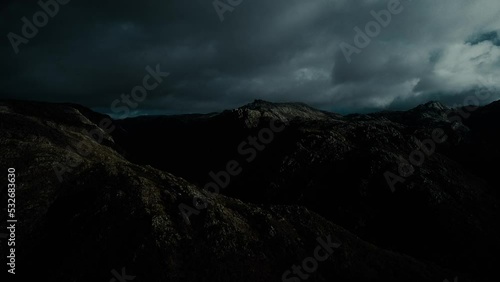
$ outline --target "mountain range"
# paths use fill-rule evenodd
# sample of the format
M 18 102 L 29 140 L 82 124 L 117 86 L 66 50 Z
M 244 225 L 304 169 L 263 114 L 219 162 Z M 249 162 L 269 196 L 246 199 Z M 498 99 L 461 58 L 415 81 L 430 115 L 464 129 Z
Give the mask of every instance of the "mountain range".
M 274 103 L 258 100 L 238 108 L 217 113 L 169 116 L 145 116 L 116 120 L 79 105 L 10 100 L 2 100 L 0 104 L 0 164 L 6 176 L 8 167 L 16 168 L 16 211 L 19 221 L 16 231 L 18 276 L 53 281 L 119 281 L 115 273 L 126 273 L 135 281 L 434 281 L 497 281 L 500 249 L 500 203 L 498 169 L 500 130 L 500 101 L 479 107 L 450 108 L 437 102 L 430 102 L 407 111 L 344 115 L 318 110 L 301 103 Z M 324 261 L 311 262 L 316 249 L 327 241 L 336 246 Z M 7 211 L 3 204 L 0 219 L 6 223 Z M 7 253 L 7 245 L 1 241 L 0 252 Z M 2 193 L 2 202 L 6 202 L 6 193 Z

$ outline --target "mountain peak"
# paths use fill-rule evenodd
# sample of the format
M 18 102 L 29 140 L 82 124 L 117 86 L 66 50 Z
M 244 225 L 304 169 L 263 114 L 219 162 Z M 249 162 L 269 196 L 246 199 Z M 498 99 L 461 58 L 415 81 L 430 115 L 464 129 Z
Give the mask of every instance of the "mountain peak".
M 430 101 L 428 102 L 420 105 L 415 108 L 415 109 L 424 110 L 433 110 L 444 111 L 449 110 L 449 108 L 438 101 Z
M 320 120 L 329 119 L 333 117 L 340 118 L 342 116 L 322 111 L 311 107 L 303 103 L 296 102 L 280 103 L 275 103 L 259 99 L 257 99 L 250 103 L 245 105 L 232 111 L 238 114 L 239 118 L 243 119 L 248 126 L 256 126 L 259 122 L 261 118 L 270 118 L 285 121 L 289 121 L 293 119 L 316 120 Z
M 247 104 L 241 107 L 241 108 L 262 109 L 266 109 L 268 110 L 274 108 L 292 107 L 295 108 L 308 108 L 313 110 L 317 110 L 305 104 L 299 102 L 295 102 L 275 103 L 260 99 L 256 99 L 251 103 Z

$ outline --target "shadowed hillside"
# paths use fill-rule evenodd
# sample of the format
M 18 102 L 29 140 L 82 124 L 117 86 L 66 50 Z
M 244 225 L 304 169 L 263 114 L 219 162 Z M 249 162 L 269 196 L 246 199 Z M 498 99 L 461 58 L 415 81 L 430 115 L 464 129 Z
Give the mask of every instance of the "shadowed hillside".
M 18 265 L 21 275 L 53 281 L 108 281 L 113 278 L 112 269 L 121 273 L 122 268 L 137 281 L 281 281 L 285 272 L 312 255 L 321 237 L 339 243 L 328 257 L 306 281 L 441 281 L 458 276 L 460 281 L 495 281 L 493 274 L 498 262 L 498 201 L 495 178 L 485 171 L 478 173 L 467 164 L 480 139 L 487 143 L 478 152 L 494 146 L 499 136 L 477 125 L 481 120 L 498 117 L 498 107 L 491 105 L 477 110 L 464 126 L 451 124 L 440 109 L 417 108 L 413 112 L 344 116 L 318 111 L 302 104 L 274 104 L 262 101 L 218 114 L 165 117 L 143 117 L 113 122 L 114 130 L 97 126 L 107 117 L 77 105 L 10 101 L 2 101 L 0 105 L 0 141 L 2 152 L 0 163 L 4 170 L 14 166 L 17 175 Z M 384 171 L 397 169 L 398 156 L 408 156 L 417 146 L 414 139 L 426 139 L 438 125 L 450 136 L 421 167 L 392 193 L 384 178 Z M 287 125 L 252 161 L 244 162 L 248 155 L 237 154 L 239 144 L 268 127 L 272 120 L 278 120 Z M 208 172 L 223 170 L 229 160 L 239 160 L 243 172 L 232 179 L 221 195 L 208 195 L 200 189 L 210 180 Z M 180 204 L 193 205 L 193 197 L 208 198 L 208 207 L 186 221 L 179 209 Z M 55 169 L 62 166 L 69 169 L 58 177 Z M 5 221 L 6 211 L 2 210 L 1 219 Z M 83 156 L 79 147 L 88 149 Z M 498 151 L 490 151 L 494 159 Z M 5 243 L 0 250 L 5 253 Z

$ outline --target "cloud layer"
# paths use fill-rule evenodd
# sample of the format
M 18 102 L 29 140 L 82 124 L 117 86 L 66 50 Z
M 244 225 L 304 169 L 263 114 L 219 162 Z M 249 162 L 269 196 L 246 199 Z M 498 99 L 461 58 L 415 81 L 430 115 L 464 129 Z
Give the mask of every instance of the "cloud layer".
M 75 102 L 110 113 L 110 104 L 123 93 L 129 93 L 133 87 L 142 83 L 146 66 L 160 65 L 162 70 L 171 74 L 138 108 L 139 113 L 180 113 L 217 111 L 242 105 L 256 99 L 275 101 L 301 101 L 322 109 L 343 112 L 408 108 L 431 99 L 451 103 L 460 103 L 466 94 L 479 87 L 488 87 L 494 91 L 500 86 L 500 3 L 495 0 L 401 1 L 401 13 L 393 15 L 389 24 L 359 53 L 352 55 L 349 64 L 339 46 L 343 41 L 354 46 L 355 26 L 364 30 L 367 23 L 374 20 L 372 13 L 386 9 L 390 0 L 335 1 L 331 0 L 245 0 L 225 13 L 222 23 L 212 2 L 207 0 L 180 1 L 150 0 L 126 3 L 115 1 L 81 1 L 71 0 L 26 44 L 19 44 L 19 54 L 15 54 L 7 36 L 10 31 L 21 36 L 22 16 L 30 19 L 40 8 L 35 1 L 11 1 L 1 7 L 0 30 L 4 37 L 0 48 L 2 64 L 0 97 Z

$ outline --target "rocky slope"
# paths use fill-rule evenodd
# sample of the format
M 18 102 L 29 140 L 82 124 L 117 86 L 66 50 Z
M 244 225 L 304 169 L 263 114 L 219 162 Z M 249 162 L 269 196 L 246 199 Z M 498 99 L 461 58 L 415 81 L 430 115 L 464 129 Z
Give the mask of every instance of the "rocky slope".
M 397 154 L 409 154 L 415 147 L 412 137 L 425 137 L 429 129 L 391 120 L 399 118 L 374 115 L 344 117 L 315 110 L 300 104 L 273 104 L 261 101 L 235 110 L 209 115 L 140 118 L 103 123 L 108 118 L 77 105 L 10 101 L 0 101 L 0 163 L 3 170 L 14 166 L 17 176 L 17 268 L 20 281 L 43 278 L 49 281 L 118 281 L 111 270 L 134 276 L 134 281 L 281 281 L 284 273 L 313 255 L 318 243 L 317 239 L 330 237 L 332 241 L 340 244 L 324 262 L 320 262 L 307 281 L 440 281 L 458 276 L 461 281 L 496 281 L 492 271 L 498 264 L 497 201 L 494 178 L 485 178 L 468 170 L 460 160 L 451 158 L 452 152 L 467 140 L 473 143 L 484 136 L 468 138 L 474 128 L 457 132 L 448 124 L 449 142 L 392 193 L 385 182 L 383 172 L 397 164 Z M 287 127 L 249 163 L 244 163 L 237 151 L 238 144 L 267 126 L 273 117 L 287 122 Z M 206 195 L 201 188 L 208 181 L 207 172 L 221 170 L 230 159 L 242 160 L 243 173 L 234 179 L 221 195 Z M 180 204 L 192 204 L 194 197 L 209 198 L 209 206 L 185 221 L 178 208 Z M 480 123 L 496 111 L 486 108 L 479 111 L 471 123 Z M 0 219 L 5 222 L 7 213 L 3 204 Z M 2 241 L 0 252 L 6 253 L 6 244 Z M 302 281 L 293 275 L 287 281 Z
M 135 152 L 129 157 L 136 162 L 149 164 L 183 177 L 202 187 L 212 180 L 208 173 L 223 171 L 228 160 L 239 160 L 244 172 L 232 179 L 223 193 L 230 197 L 257 204 L 280 204 L 304 206 L 366 240 L 377 245 L 468 274 L 472 277 L 488 279 L 494 275 L 499 261 L 496 255 L 500 249 L 498 181 L 494 173 L 500 167 L 493 161 L 500 157 L 498 150 L 498 103 L 468 112 L 463 109 L 450 109 L 436 102 L 425 104 L 406 112 L 387 112 L 364 115 L 339 116 L 312 109 L 302 104 L 272 104 L 261 100 L 240 108 L 203 118 L 186 120 L 181 117 L 156 117 L 145 122 L 140 119 L 129 119 L 116 122 L 127 134 L 115 134 L 115 139 L 129 152 Z M 268 127 L 271 119 L 287 120 L 288 124 L 285 131 L 281 133 L 249 162 L 244 159 L 249 156 L 238 153 L 238 146 L 250 136 L 257 136 L 260 129 Z M 419 144 L 432 138 L 436 130 L 447 137 L 445 142 L 434 142 L 432 153 L 424 154 L 423 164 L 412 166 L 412 171 L 395 184 L 392 192 L 385 176 L 388 171 L 399 177 L 398 167 L 402 163 L 409 163 L 413 152 L 421 150 Z M 468 113 L 465 118 L 456 118 L 462 113 Z

